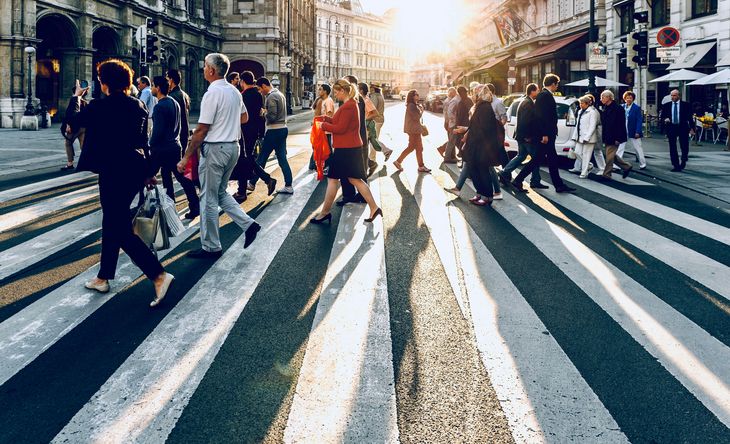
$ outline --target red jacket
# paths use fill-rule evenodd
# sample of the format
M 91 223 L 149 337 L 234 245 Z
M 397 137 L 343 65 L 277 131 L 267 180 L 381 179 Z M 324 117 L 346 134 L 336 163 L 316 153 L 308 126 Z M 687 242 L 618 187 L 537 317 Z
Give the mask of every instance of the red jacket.
M 322 125 L 322 129 L 333 134 L 333 147 L 336 149 L 353 148 L 362 148 L 363 142 L 360 136 L 360 130 L 359 126 L 360 122 L 358 106 L 353 98 L 341 105 L 333 117 L 325 117 L 325 121 Z

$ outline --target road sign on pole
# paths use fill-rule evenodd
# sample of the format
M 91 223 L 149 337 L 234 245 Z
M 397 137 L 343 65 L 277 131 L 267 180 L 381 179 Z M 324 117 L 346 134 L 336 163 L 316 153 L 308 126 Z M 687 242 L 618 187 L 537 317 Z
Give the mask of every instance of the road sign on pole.
M 677 45 L 680 39 L 680 32 L 676 28 L 670 27 L 664 27 L 659 30 L 657 34 L 657 40 L 659 44 L 663 47 L 671 47 Z
M 280 86 L 280 80 L 278 75 L 276 74 L 274 74 L 271 79 L 271 85 L 277 88 Z
M 283 56 L 281 57 L 280 58 L 280 72 L 283 73 L 290 73 L 292 70 L 292 62 L 291 57 L 287 56 Z

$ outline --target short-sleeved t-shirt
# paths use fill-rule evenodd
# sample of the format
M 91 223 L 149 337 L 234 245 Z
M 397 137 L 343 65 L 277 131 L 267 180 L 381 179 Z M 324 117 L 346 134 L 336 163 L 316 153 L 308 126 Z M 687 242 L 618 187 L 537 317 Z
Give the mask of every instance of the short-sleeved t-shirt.
M 364 98 L 365 106 L 365 112 L 366 116 L 373 111 L 377 111 L 377 110 L 371 99 L 368 97 L 362 97 Z
M 239 91 L 222 78 L 211 83 L 201 101 L 199 123 L 211 125 L 205 139 L 206 143 L 238 142 L 241 133 L 240 116 L 247 111 Z

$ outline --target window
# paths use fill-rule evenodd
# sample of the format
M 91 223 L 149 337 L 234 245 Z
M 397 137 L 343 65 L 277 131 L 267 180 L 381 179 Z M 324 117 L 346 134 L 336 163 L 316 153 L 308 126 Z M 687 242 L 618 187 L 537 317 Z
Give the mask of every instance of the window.
M 651 19 L 652 27 L 656 27 L 661 26 L 668 25 L 670 21 L 670 0 L 653 0 L 652 4 L 651 15 Z
M 692 18 L 700 17 L 717 13 L 717 8 L 718 4 L 717 0 L 692 0 Z
M 617 22 L 619 26 L 618 31 L 619 35 L 625 35 L 632 31 L 634 27 L 634 21 L 633 17 L 634 9 L 634 3 L 631 1 L 624 3 L 617 6 L 615 8 L 618 18 Z

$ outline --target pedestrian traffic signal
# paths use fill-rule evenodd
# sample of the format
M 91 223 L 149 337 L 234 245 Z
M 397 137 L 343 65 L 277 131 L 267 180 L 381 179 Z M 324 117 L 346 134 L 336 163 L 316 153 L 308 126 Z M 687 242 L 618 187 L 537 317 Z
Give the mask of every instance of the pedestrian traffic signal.
M 635 68 L 635 63 L 633 59 L 636 54 L 634 48 L 635 42 L 630 34 L 620 38 L 623 47 L 620 51 L 620 63 L 625 63 L 627 67 L 632 69 Z
M 159 40 L 157 36 L 156 29 L 158 25 L 158 21 L 151 18 L 146 18 L 146 29 L 144 45 L 145 46 L 144 57 L 147 64 L 155 63 L 159 59 L 156 53 L 159 48 L 155 43 Z
M 635 12 L 633 16 L 634 20 L 639 24 L 648 23 L 649 20 L 647 11 L 644 11 L 640 12 Z
M 648 64 L 649 49 L 648 46 L 648 31 L 640 31 L 632 33 L 632 37 L 635 43 L 634 42 L 633 48 L 636 54 L 632 59 L 638 66 L 647 66 Z

